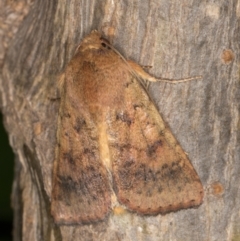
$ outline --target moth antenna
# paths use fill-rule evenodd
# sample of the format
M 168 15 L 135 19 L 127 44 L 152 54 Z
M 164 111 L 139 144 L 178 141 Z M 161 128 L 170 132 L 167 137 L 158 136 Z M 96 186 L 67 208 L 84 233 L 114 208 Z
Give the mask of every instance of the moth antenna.
M 138 72 L 134 70 L 134 68 L 128 63 L 130 62 L 126 60 L 122 54 L 118 51 L 111 45 L 105 42 L 106 45 L 112 49 L 115 53 L 119 55 L 119 56 L 126 64 L 130 72 L 134 75 L 144 88 L 145 89 L 147 90 L 148 86 L 146 79 L 147 81 L 147 79 L 142 77 L 142 76 L 138 74 Z
M 111 45 L 105 42 L 106 45 L 110 48 L 117 54 L 121 57 L 122 60 L 126 63 L 129 68 L 130 72 L 133 74 L 137 77 L 138 75 L 137 74 L 129 64 L 128 62 L 120 52 Z

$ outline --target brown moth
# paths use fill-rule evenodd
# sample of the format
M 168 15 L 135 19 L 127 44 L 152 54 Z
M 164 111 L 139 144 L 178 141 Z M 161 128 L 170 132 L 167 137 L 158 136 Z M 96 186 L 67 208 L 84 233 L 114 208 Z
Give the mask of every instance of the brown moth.
M 141 82 L 145 80 L 156 81 L 154 77 L 149 76 L 140 66 L 133 62 L 125 60 L 98 31 L 92 31 L 80 44 L 75 55 L 68 65 L 61 81 L 61 99 L 57 135 L 58 145 L 56 149 L 56 156 L 54 164 L 51 212 L 57 224 L 69 224 L 88 223 L 104 219 L 114 207 L 121 204 L 129 210 L 139 214 L 150 215 L 163 214 L 171 211 L 198 206 L 202 203 L 203 195 L 203 188 L 200 180 L 189 159 L 164 122 L 145 90 Z

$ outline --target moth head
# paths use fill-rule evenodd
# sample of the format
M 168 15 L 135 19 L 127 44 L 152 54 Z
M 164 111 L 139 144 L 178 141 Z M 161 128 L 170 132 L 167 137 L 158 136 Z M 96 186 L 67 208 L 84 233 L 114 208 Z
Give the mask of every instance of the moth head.
M 103 37 L 102 36 L 98 31 L 94 30 L 89 35 L 85 37 L 79 46 L 77 50 L 77 51 L 84 52 L 84 51 L 96 49 L 96 50 L 103 49 L 111 49 L 111 45 L 109 41 Z

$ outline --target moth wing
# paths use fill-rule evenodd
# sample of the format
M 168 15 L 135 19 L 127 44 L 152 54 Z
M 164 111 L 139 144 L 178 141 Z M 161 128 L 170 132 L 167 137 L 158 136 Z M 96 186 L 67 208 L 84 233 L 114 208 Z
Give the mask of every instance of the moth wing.
M 56 223 L 62 224 L 87 223 L 102 220 L 109 212 L 111 203 L 110 200 L 111 196 L 107 170 L 103 165 L 100 159 L 98 137 L 97 124 L 88 112 L 83 100 L 79 97 L 76 102 L 71 96 L 70 87 L 73 92 L 74 86 L 71 87 L 71 81 L 67 81 L 70 82 L 63 88 L 64 92 L 61 96 L 62 97 L 59 116 L 58 131 L 58 146 L 56 152 L 56 159 L 54 165 L 54 173 L 52 198 L 51 207 L 51 211 Z
M 122 107 L 116 110 L 112 110 L 108 122 L 108 134 L 110 155 L 113 162 L 113 174 L 114 186 L 119 202 L 125 205 L 128 209 L 143 214 L 153 214 L 164 213 L 177 210 L 182 208 L 186 208 L 201 205 L 203 197 L 203 188 L 200 180 L 197 174 L 185 153 L 172 134 L 169 128 L 165 126 L 164 122 L 153 103 L 134 77 L 133 76 L 132 81 L 126 88 Z

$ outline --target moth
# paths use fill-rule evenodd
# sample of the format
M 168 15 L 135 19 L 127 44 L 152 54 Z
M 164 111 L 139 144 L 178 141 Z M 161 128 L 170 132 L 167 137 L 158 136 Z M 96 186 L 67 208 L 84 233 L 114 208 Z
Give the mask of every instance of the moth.
M 74 224 L 89 223 L 102 220 L 110 213 L 113 208 L 120 205 L 133 212 L 144 215 L 152 215 L 163 214 L 181 209 L 199 206 L 203 199 L 203 187 L 197 174 L 187 156 L 166 125 L 146 91 L 144 84 L 144 80 L 157 81 L 154 77 L 147 74 L 138 64 L 123 58 L 107 40 L 103 38 L 99 32 L 93 31 L 83 39 L 77 50 L 75 55 L 66 68 L 60 83 L 61 97 L 58 122 L 56 155 L 54 163 L 53 178 L 53 187 L 51 205 L 51 212 L 57 224 Z

